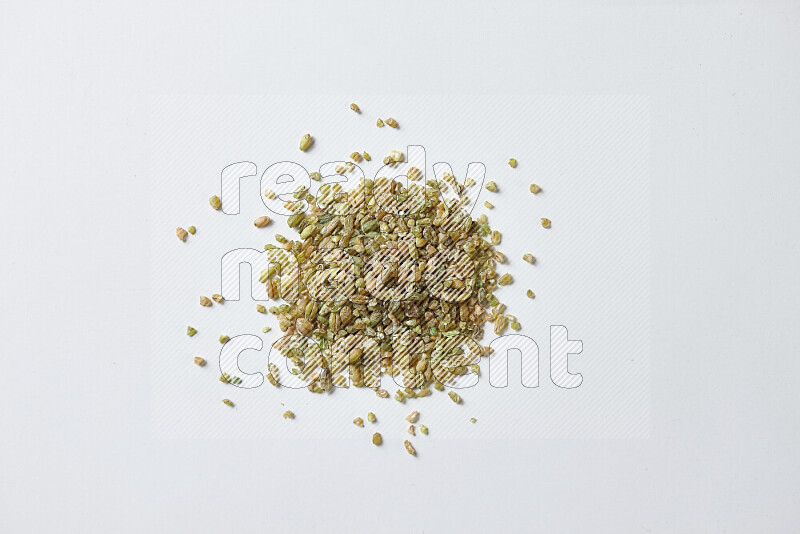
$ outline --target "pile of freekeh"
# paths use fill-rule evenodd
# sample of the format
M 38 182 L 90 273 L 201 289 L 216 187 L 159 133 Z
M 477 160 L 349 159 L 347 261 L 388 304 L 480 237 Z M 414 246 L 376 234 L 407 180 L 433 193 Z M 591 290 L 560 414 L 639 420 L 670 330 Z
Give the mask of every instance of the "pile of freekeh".
M 341 387 L 372 388 L 382 399 L 393 395 L 381 386 L 381 375 L 392 375 L 402 386 L 393 393 L 395 401 L 428 396 L 468 373 L 480 374 L 479 357 L 488 355 L 491 349 L 479 345 L 488 322 L 497 336 L 522 326 L 495 294 L 499 287 L 513 283 L 512 275 L 499 272 L 507 257 L 496 248 L 503 239 L 499 231 L 490 227 L 486 214 L 471 217 L 469 193 L 477 185 L 470 176 L 460 185 L 452 174 L 424 181 L 424 172 L 411 166 L 405 170 L 406 183 L 384 177 L 361 180 L 344 190 L 339 183 L 323 183 L 315 195 L 302 185 L 283 206 L 292 212 L 287 222 L 296 235 L 290 238 L 275 234 L 275 242 L 264 246 L 270 264 L 258 276 L 268 299 L 285 301 L 270 307 L 258 303 L 256 311 L 274 315 L 283 336 L 272 345 L 288 360 L 284 372 L 303 380 L 310 392 L 321 393 Z M 373 159 L 367 152 L 352 152 L 350 160 L 335 168 L 338 175 L 352 173 L 356 163 Z M 281 384 L 281 369 L 271 361 L 265 376 L 275 388 Z M 394 149 L 382 162 L 390 167 L 403 163 L 406 155 Z M 202 307 L 225 301 L 220 294 L 199 298 Z M 305 152 L 316 142 L 309 133 L 302 137 L 299 148 Z M 177 237 L 184 242 L 197 231 L 192 225 L 188 231 L 178 228 Z M 264 228 L 272 221 L 265 215 L 254 220 L 255 227 Z M 242 380 L 223 373 L 219 381 L 236 385 Z M 222 200 L 214 195 L 208 201 L 214 210 L 221 210 Z M 462 398 L 452 389 L 447 394 L 458 404 Z M 484 186 L 489 192 L 499 191 L 492 180 Z M 405 440 L 406 451 L 416 456 L 415 447 Z M 376 432 L 372 442 L 379 446 L 384 439 Z M 522 258 L 531 265 L 537 260 L 529 253 Z M 530 192 L 537 195 L 542 188 L 531 183 Z M 407 420 L 414 423 L 420 415 L 415 410 Z M 268 189 L 262 193 L 271 200 L 277 195 Z M 207 361 L 197 356 L 194 363 L 203 367 Z M 399 128 L 396 120 L 385 120 L 391 128 Z M 550 220 L 542 218 L 542 227 L 550 228 Z M 312 180 L 321 181 L 320 173 L 311 173 Z M 512 157 L 508 163 L 514 169 L 519 164 Z M 353 422 L 363 428 L 363 420 L 358 416 Z M 368 421 L 375 424 L 375 415 L 370 411 Z M 356 103 L 349 108 L 361 115 Z M 420 432 L 427 434 L 428 428 L 420 424 Z M 198 333 L 189 325 L 187 335 Z M 222 401 L 233 408 L 234 403 L 226 398 Z M 534 298 L 533 290 L 527 289 L 527 297 Z M 414 424 L 407 431 L 416 436 Z M 289 410 L 283 418 L 295 418 Z M 220 335 L 221 344 L 230 338 Z M 486 209 L 495 207 L 487 200 Z

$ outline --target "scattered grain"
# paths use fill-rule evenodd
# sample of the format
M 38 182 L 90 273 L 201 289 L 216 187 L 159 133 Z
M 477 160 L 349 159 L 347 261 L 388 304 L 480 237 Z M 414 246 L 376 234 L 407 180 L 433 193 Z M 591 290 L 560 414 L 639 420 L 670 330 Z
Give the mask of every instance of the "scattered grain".
M 309 134 L 305 134 L 301 139 L 299 146 L 299 147 L 301 151 L 307 151 L 313 143 L 313 139 L 311 135 Z

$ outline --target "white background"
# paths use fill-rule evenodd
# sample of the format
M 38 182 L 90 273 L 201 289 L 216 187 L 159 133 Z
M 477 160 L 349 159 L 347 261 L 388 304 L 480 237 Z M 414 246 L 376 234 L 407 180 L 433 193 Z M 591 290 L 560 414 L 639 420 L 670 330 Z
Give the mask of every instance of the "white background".
M 798 4 L 793 2 L 644 4 L 640 2 L 481 3 L 373 2 L 289 6 L 275 3 L 159 3 L 5 3 L 0 14 L 0 163 L 5 195 L 0 221 L 3 352 L 7 370 L 2 391 L 0 529 L 4 532 L 308 531 L 462 532 L 494 530 L 564 532 L 793 532 L 798 525 L 798 404 L 794 384 L 799 368 L 794 340 L 798 316 L 798 128 Z M 650 305 L 651 423 L 650 439 L 483 439 L 431 449 L 419 461 L 393 454 L 370 455 L 350 440 L 151 440 L 149 199 L 152 182 L 149 116 L 154 94 L 230 94 L 637 94 L 651 97 Z

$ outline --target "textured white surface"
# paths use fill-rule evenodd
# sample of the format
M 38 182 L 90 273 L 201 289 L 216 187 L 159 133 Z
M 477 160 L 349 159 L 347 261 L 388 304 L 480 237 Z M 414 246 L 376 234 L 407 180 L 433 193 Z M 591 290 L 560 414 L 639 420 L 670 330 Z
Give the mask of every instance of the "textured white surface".
M 793 532 L 798 524 L 798 400 L 794 381 L 800 370 L 793 335 L 798 323 L 798 186 L 798 6 L 796 2 L 492 2 L 353 2 L 349 3 L 123 2 L 5 3 L 0 20 L 0 170 L 6 199 L 0 217 L 3 354 L 8 370 L 1 393 L 4 429 L 0 437 L 0 532 L 134 532 L 307 531 L 318 527 L 330 532 Z M 433 425 L 416 460 L 397 452 L 389 442 L 377 452 L 349 439 L 153 439 L 151 355 L 150 200 L 156 171 L 150 159 L 154 94 L 206 94 L 329 94 L 648 95 L 651 132 L 650 438 L 644 439 L 515 439 L 510 428 L 502 438 L 441 439 Z M 595 365 L 593 339 L 576 324 L 575 338 L 586 340 L 579 365 Z M 262 165 L 273 157 L 256 138 L 245 154 Z M 568 218 L 555 216 L 550 246 L 558 251 Z M 187 211 L 179 222 L 199 226 L 193 244 L 204 243 L 207 227 Z M 547 195 L 548 202 L 569 202 L 563 183 Z M 207 187 L 197 185 L 198 202 L 204 201 Z M 315 409 L 298 410 L 297 424 Z M 285 136 L 292 150 L 298 135 Z

